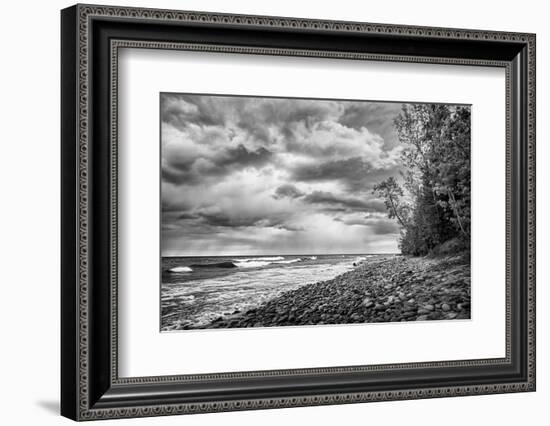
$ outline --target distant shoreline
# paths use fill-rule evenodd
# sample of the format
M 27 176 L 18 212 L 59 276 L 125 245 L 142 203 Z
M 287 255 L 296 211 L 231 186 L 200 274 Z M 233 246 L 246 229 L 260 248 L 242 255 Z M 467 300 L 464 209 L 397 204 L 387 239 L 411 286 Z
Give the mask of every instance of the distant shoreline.
M 398 252 L 394 253 L 364 253 L 359 252 L 355 253 L 294 253 L 290 254 L 280 253 L 254 254 L 235 254 L 213 255 L 205 254 L 207 255 L 171 255 L 169 256 L 165 255 L 161 255 L 161 258 L 230 258 L 253 257 L 284 256 L 292 257 L 309 256 L 392 256 L 401 255 Z

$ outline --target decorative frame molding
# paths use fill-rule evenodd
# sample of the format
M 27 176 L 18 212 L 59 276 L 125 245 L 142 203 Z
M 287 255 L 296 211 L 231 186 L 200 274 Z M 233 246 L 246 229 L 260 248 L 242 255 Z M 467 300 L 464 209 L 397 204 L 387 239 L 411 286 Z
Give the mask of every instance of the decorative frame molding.
M 535 36 L 531 34 L 301 19 L 83 5 L 77 5 L 62 11 L 62 224 L 62 414 L 76 420 L 81 420 L 331 404 L 527 391 L 535 390 Z M 279 56 L 291 55 L 360 60 L 435 63 L 503 67 L 506 71 L 506 190 L 507 194 L 506 231 L 506 358 L 424 363 L 339 367 L 178 376 L 119 378 L 117 363 L 118 330 L 117 325 L 117 121 L 118 49 L 127 47 L 206 51 Z M 507 380 L 478 380 L 466 385 L 441 384 L 423 387 L 397 386 L 393 389 L 377 389 L 374 383 L 358 385 L 355 381 L 383 372 L 397 379 L 408 371 L 426 370 L 442 381 L 446 371 L 468 371 L 489 366 L 506 370 Z M 279 377 L 299 383 L 306 375 L 320 382 L 315 391 L 295 391 L 290 383 L 286 391 L 274 390 L 270 397 L 252 397 L 255 387 L 267 388 Z M 277 45 L 311 32 L 331 40 L 338 49 Z M 202 31 L 214 27 L 235 35 L 240 44 L 213 43 Z M 256 33 L 271 31 L 274 41 L 271 47 L 246 45 L 247 29 Z M 214 391 L 234 379 L 249 380 L 251 387 L 232 395 Z M 420 45 L 417 55 L 388 51 L 389 41 Z M 192 385 L 202 389 L 194 395 L 166 396 L 165 389 Z M 329 392 L 331 376 L 349 377 L 350 383 L 346 389 Z M 344 47 L 346 40 L 366 40 L 374 41 L 364 52 Z M 167 27 L 189 29 L 189 40 L 176 39 Z M 450 57 L 434 54 L 440 44 L 453 47 Z M 135 38 L 140 31 L 158 35 L 158 41 Z M 124 24 L 137 23 L 142 30 L 128 31 Z M 467 53 L 463 46 L 479 48 Z

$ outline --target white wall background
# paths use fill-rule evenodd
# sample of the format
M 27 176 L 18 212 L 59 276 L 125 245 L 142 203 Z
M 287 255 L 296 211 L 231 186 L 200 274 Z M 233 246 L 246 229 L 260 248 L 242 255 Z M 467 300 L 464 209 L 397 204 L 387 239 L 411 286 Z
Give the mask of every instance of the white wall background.
M 0 396 L 2 425 L 28 424 L 52 425 L 69 424 L 68 420 L 58 416 L 59 392 L 59 48 L 59 10 L 73 3 L 65 1 L 53 0 L 48 2 L 26 1 L 5 3 L 2 8 L 0 86 L 0 184 L 2 200 L 0 211 Z M 136 424 L 240 425 L 319 424 L 323 425 L 363 423 L 388 425 L 405 423 L 409 425 L 431 424 L 464 425 L 488 422 L 497 425 L 546 424 L 550 398 L 550 316 L 543 306 L 550 296 L 547 286 L 550 276 L 550 227 L 544 220 L 550 213 L 550 202 L 547 189 L 550 184 L 550 169 L 545 164 L 550 158 L 550 148 L 546 141 L 550 135 L 545 119 L 550 113 L 548 82 L 550 74 L 550 30 L 545 2 L 534 0 L 513 1 L 505 0 L 448 2 L 423 0 L 394 0 L 390 2 L 364 2 L 341 0 L 331 2 L 284 0 L 270 1 L 236 0 L 149 0 L 115 1 L 103 0 L 102 4 L 122 4 L 135 6 L 318 18 L 406 24 L 533 32 L 537 33 L 538 180 L 538 389 L 536 393 L 348 405 L 146 419 L 118 420 L 119 424 Z

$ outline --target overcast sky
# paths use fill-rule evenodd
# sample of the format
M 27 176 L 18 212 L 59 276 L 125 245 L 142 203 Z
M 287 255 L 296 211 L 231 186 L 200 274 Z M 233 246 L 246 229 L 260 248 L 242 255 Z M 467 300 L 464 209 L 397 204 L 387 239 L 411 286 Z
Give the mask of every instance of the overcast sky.
M 161 97 L 162 256 L 364 253 L 398 252 L 399 229 L 394 219 L 388 219 L 383 202 L 372 194 L 373 185 L 391 175 L 397 176 L 401 168 L 400 146 L 393 128 L 393 120 L 400 110 L 402 104 L 358 101 L 337 101 L 173 94 L 163 93 Z

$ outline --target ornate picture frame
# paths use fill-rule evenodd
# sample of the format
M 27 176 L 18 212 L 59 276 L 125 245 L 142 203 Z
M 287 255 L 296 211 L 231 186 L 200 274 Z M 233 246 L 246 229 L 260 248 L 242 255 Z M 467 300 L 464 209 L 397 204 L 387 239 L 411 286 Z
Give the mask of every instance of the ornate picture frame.
M 62 229 L 61 336 L 61 414 L 74 420 L 85 420 L 257 409 L 531 391 L 535 390 L 535 34 L 346 22 L 88 5 L 77 5 L 61 11 L 62 87 L 61 153 Z M 118 52 L 123 48 L 177 50 L 376 61 L 497 67 L 506 70 L 506 230 L 506 356 L 502 358 L 349 366 L 330 365 L 316 368 L 141 377 L 119 377 L 117 268 L 118 250 L 117 182 Z

